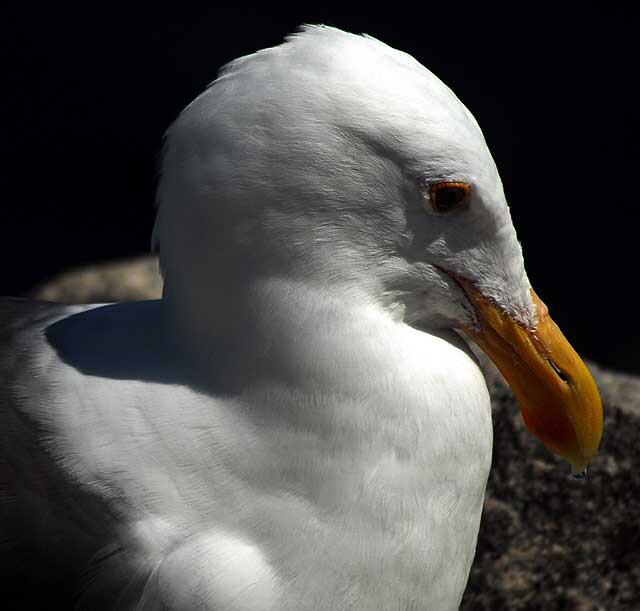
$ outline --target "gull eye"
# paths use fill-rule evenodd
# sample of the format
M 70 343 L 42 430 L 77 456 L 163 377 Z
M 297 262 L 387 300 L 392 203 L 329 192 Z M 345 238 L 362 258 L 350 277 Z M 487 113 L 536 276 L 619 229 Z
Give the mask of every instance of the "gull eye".
M 442 182 L 429 185 L 428 197 L 429 203 L 434 212 L 441 214 L 447 214 L 456 210 L 462 206 L 467 200 L 471 191 L 471 186 L 465 183 L 453 182 Z

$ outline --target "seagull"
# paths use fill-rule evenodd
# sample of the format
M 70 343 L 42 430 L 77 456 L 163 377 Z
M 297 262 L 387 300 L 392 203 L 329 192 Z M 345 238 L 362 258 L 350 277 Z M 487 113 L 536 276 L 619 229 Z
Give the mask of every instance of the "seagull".
M 165 282 L 162 300 L 73 306 L 14 299 L 2 300 L 0 530 L 4 598 L 34 609 L 35 601 L 67 596 L 67 608 L 261 611 L 362 610 L 453 610 L 459 607 L 473 560 L 492 452 L 491 398 L 468 342 L 473 341 L 492 358 L 517 396 L 524 420 L 533 435 L 580 474 L 597 450 L 602 430 L 602 408 L 594 380 L 530 286 L 500 178 L 477 122 L 450 89 L 412 57 L 373 38 L 322 26 L 305 26 L 282 44 L 233 61 L 169 128 L 163 153 L 153 245 L 159 252 Z

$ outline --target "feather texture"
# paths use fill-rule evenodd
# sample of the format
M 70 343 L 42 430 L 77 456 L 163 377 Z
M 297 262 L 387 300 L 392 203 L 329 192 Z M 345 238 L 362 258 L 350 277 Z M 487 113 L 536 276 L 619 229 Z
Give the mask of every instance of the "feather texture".
M 12 300 L 2 303 L 1 410 L 2 424 L 2 558 L 8 599 L 34 606 L 38 594 L 55 592 L 81 608 L 271 611 L 348 609 L 453 610 L 459 605 L 474 553 L 492 446 L 490 403 L 485 382 L 467 346 L 450 328 L 473 321 L 473 311 L 459 286 L 441 268 L 466 276 L 518 321 L 533 321 L 529 285 L 497 171 L 475 120 L 447 87 L 414 59 L 377 41 L 328 28 L 308 27 L 281 45 L 232 62 L 206 91 L 187 107 L 167 134 L 153 241 L 160 250 L 166 285 L 162 301 L 70 307 Z M 419 187 L 424 181 L 462 181 L 473 185 L 470 205 L 458 215 L 441 217 L 426 208 Z

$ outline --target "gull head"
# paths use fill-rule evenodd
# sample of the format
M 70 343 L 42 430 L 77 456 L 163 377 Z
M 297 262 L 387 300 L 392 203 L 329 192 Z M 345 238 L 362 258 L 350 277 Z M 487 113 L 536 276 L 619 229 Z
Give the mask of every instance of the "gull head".
M 527 426 L 546 446 L 580 471 L 596 451 L 603 427 L 600 399 L 591 375 L 549 316 L 547 309 L 531 288 L 498 172 L 476 120 L 448 87 L 412 57 L 369 37 L 350 34 L 333 28 L 311 26 L 290 37 L 284 44 L 239 59 L 226 66 L 217 80 L 182 112 L 167 134 L 158 195 L 159 208 L 152 240 L 160 252 L 167 302 L 192 319 L 208 319 L 228 296 L 235 304 L 272 279 L 287 278 L 297 286 L 352 304 L 373 303 L 395 320 L 427 331 L 452 327 L 466 332 L 495 362 L 516 394 Z

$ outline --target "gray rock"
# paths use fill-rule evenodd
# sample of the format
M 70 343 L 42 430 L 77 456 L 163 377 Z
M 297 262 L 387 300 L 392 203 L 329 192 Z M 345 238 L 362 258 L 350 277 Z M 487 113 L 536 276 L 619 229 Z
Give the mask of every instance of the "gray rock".
M 159 270 L 157 257 L 149 255 L 138 258 L 97 264 L 66 272 L 35 288 L 27 295 L 33 298 L 64 303 L 97 303 L 154 299 L 161 296 L 163 283 Z
M 640 609 L 640 480 L 636 475 L 640 469 L 640 378 L 608 371 L 592 363 L 588 363 L 601 390 L 605 412 L 604 433 L 600 452 L 591 464 L 588 477 L 581 481 L 572 480 L 567 466 L 550 454 L 526 431 L 513 396 L 495 368 L 482 353 L 477 353 L 491 389 L 494 415 L 494 454 L 475 561 L 461 608 L 465 611 L 498 610 L 628 611 Z M 160 296 L 162 284 L 155 257 L 137 259 L 96 266 L 64 274 L 32 292 L 38 298 L 69 303 L 119 301 L 153 298 Z
M 493 365 L 481 353 L 480 358 L 492 394 L 494 429 L 494 453 L 475 561 L 461 609 L 467 611 L 504 609 L 597 611 L 640 610 L 640 533 L 637 517 L 640 511 L 640 481 L 636 476 L 640 463 L 640 378 L 605 370 L 592 363 L 588 363 L 602 393 L 604 412 L 604 432 L 600 451 L 589 467 L 588 477 L 581 481 L 572 480 L 567 466 L 546 451 L 526 430 L 511 392 Z

